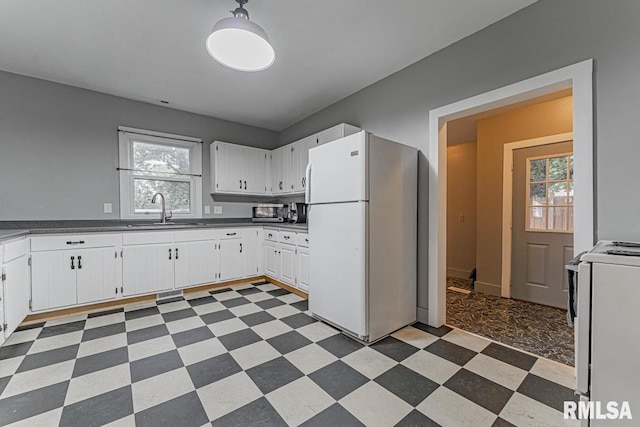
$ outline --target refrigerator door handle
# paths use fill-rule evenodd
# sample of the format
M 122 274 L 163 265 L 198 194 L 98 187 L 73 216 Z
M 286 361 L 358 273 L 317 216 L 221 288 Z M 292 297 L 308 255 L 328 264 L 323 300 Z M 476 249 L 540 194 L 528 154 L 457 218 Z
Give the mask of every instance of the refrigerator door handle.
M 310 203 L 310 199 L 311 183 L 310 176 L 312 165 L 312 163 L 308 163 L 305 172 L 305 185 L 306 183 L 305 192 L 305 203 L 308 204 Z

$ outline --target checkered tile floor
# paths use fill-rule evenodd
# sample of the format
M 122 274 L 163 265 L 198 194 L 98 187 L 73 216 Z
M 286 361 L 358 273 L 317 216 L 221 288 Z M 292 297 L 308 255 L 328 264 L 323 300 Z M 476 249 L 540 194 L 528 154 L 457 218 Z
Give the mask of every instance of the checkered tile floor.
M 270 284 L 259 283 L 218 290 L 166 303 L 130 307 L 23 327 L 0 349 L 0 424 L 87 426 L 97 425 L 184 426 L 281 426 L 290 425 L 321 426 L 492 426 L 563 425 L 562 411 L 564 400 L 573 400 L 573 369 L 504 347 L 475 336 L 445 327 L 436 329 L 420 324 L 408 327 L 367 348 L 309 316 L 307 301 Z

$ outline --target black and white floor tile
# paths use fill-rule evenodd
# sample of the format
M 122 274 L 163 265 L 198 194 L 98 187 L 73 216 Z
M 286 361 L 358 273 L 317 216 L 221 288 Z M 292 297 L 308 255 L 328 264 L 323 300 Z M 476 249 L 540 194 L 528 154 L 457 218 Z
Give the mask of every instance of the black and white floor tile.
M 566 425 L 562 413 L 563 400 L 573 400 L 573 368 L 507 348 L 471 334 L 446 327 L 436 329 L 420 324 L 407 327 L 370 346 L 363 346 L 309 315 L 307 301 L 265 282 L 197 294 L 166 303 L 129 307 L 22 327 L 0 350 L 0 425 L 125 426 L 297 426 L 515 426 Z

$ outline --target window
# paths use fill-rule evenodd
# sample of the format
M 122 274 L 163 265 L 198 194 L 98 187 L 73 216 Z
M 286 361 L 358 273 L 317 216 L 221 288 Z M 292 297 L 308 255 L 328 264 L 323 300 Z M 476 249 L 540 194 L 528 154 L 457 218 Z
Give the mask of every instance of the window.
M 161 203 L 154 204 L 150 201 L 157 192 L 164 194 L 167 214 L 171 211 L 174 218 L 192 218 L 201 216 L 202 194 L 202 145 L 199 139 L 119 127 L 120 148 L 120 195 L 121 219 L 143 219 L 150 215 L 154 217 L 161 214 Z
M 573 155 L 567 154 L 541 157 L 527 158 L 527 194 L 526 227 L 527 231 L 563 232 L 568 233 L 573 231 L 573 200 L 574 196 L 573 179 Z

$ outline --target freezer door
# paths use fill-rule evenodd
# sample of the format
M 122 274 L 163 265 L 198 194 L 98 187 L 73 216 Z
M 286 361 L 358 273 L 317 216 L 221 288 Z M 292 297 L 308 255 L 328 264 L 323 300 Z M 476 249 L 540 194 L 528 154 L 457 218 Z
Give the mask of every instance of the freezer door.
M 366 266 L 367 252 L 366 231 L 368 203 L 364 202 L 314 205 L 309 208 L 309 235 L 310 245 L 309 250 L 310 272 L 309 297 L 310 311 L 315 315 L 361 338 L 368 337 L 367 312 L 367 287 Z
M 306 201 L 311 204 L 362 201 L 368 200 L 367 181 L 367 135 L 364 131 L 311 149 L 309 153 L 309 161 L 307 172 Z

